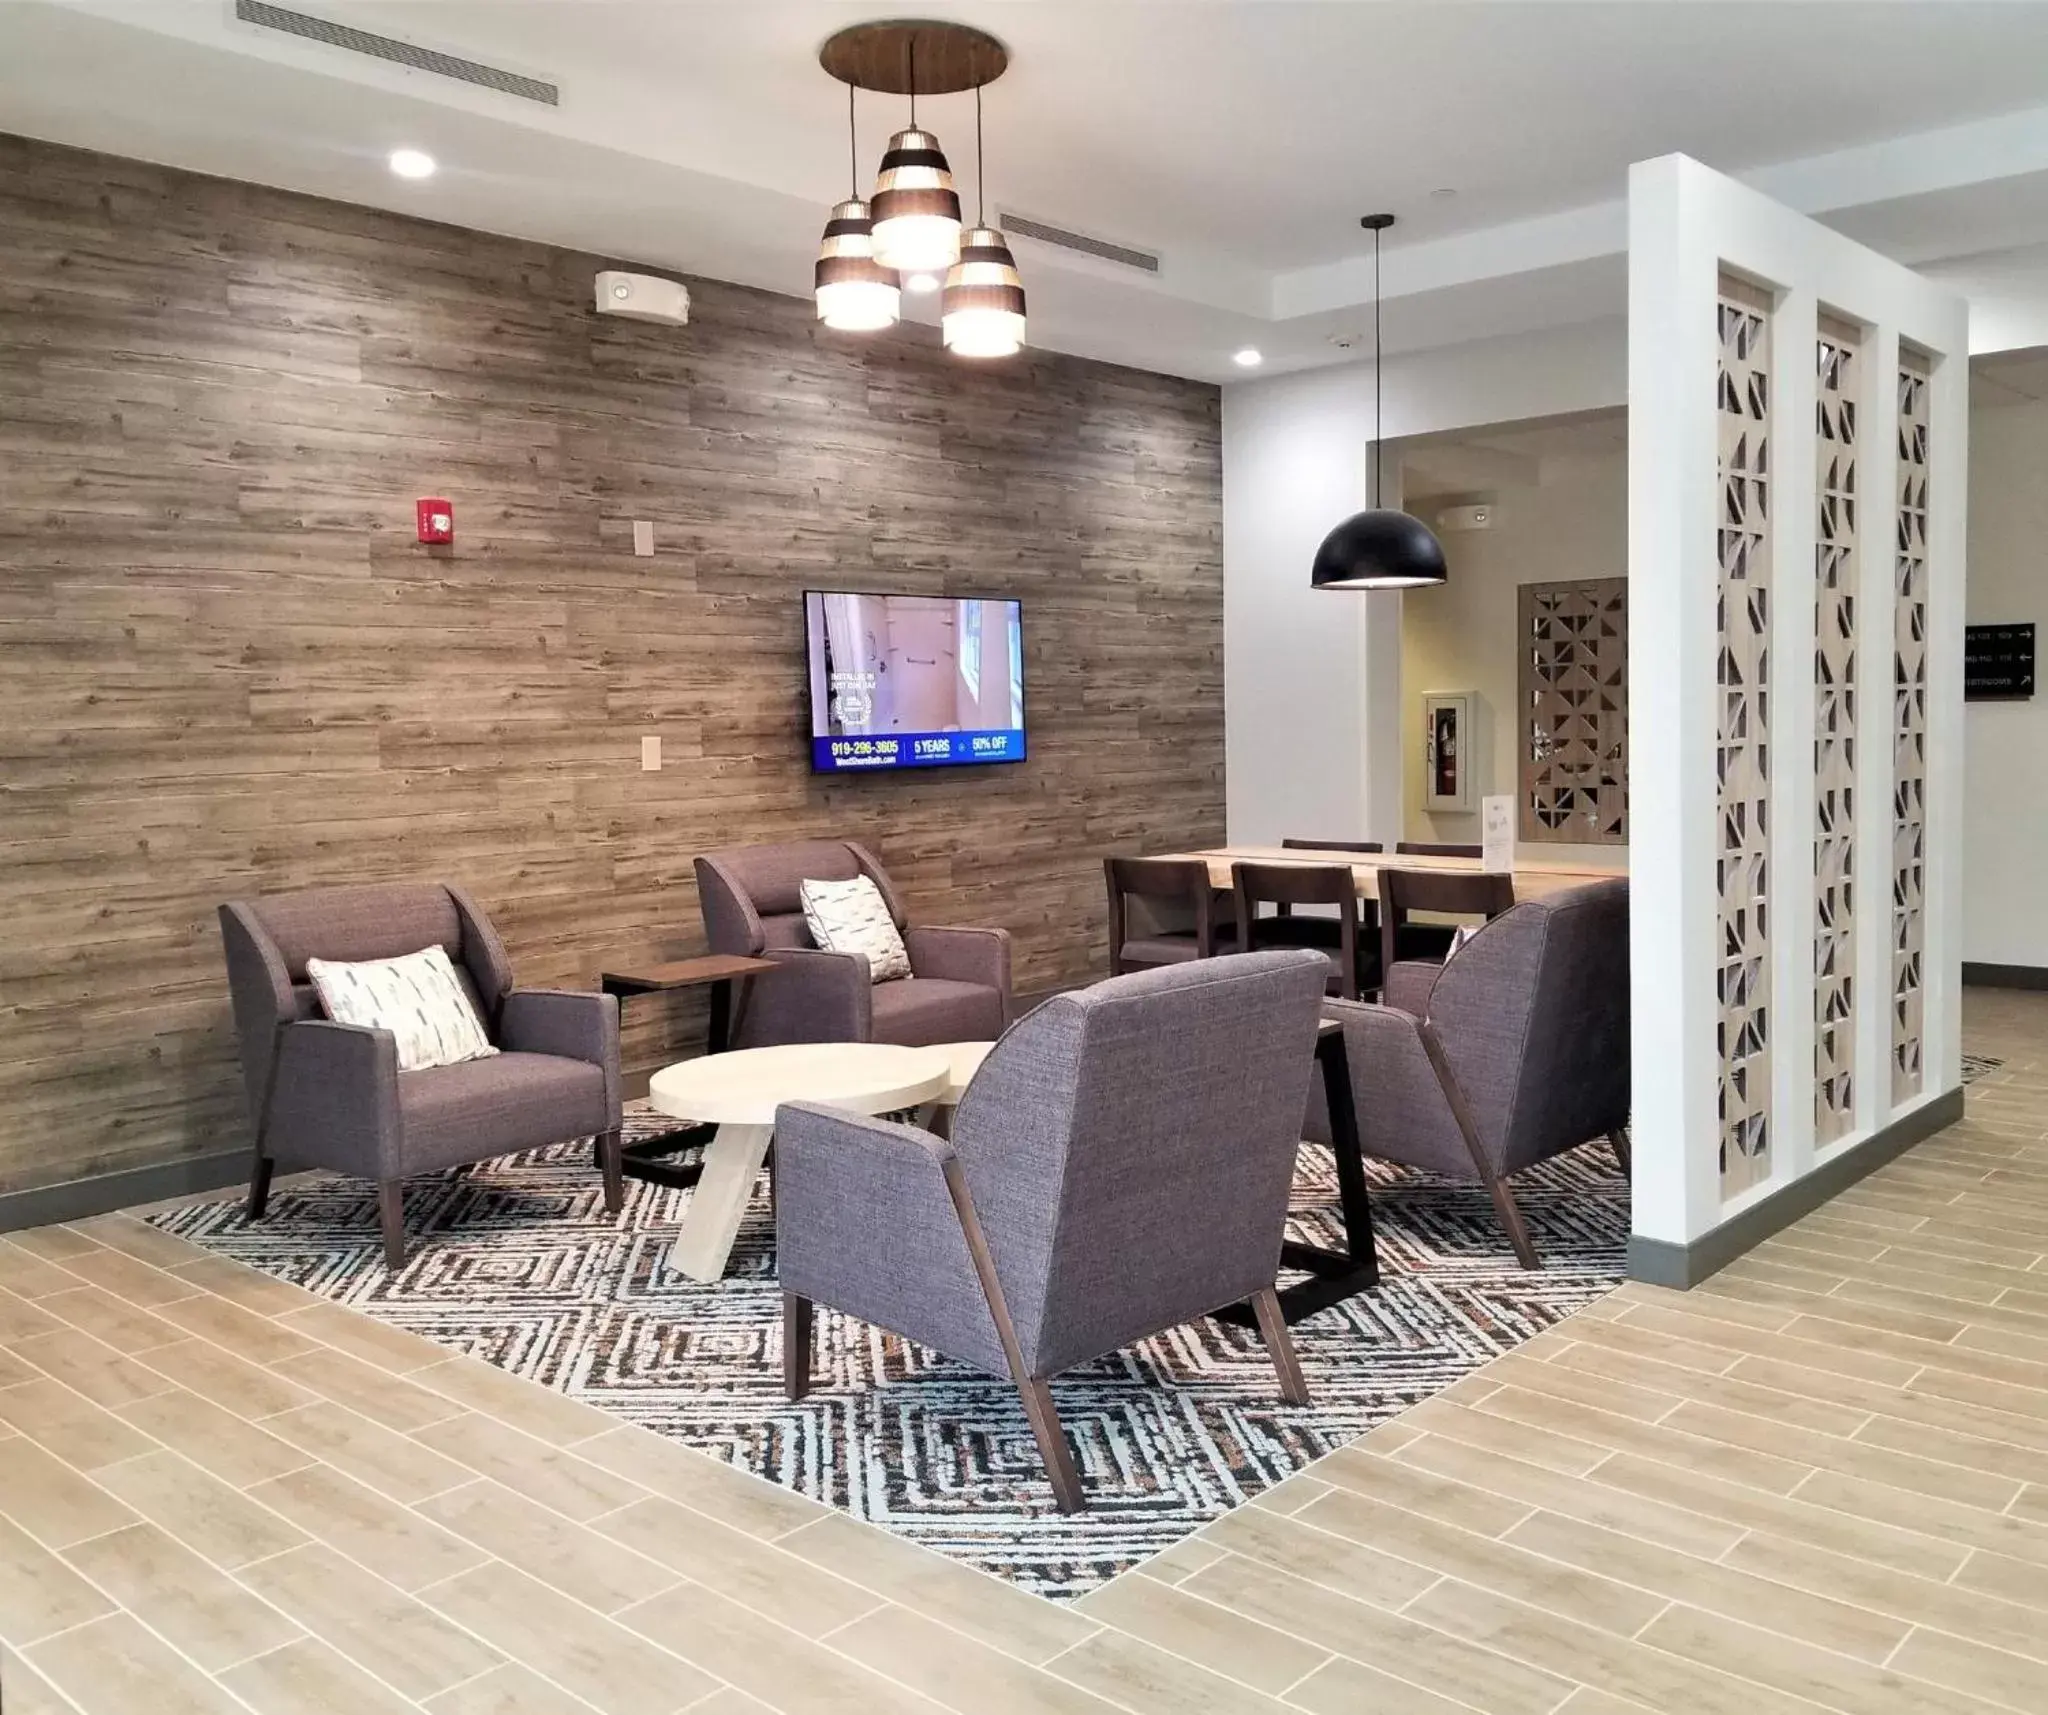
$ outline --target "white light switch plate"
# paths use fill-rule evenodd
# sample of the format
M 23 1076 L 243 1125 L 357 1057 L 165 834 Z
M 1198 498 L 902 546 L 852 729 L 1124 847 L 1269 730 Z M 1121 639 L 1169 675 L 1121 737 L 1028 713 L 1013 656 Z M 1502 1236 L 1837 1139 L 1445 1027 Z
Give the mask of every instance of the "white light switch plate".
M 646 520 L 635 520 L 633 524 L 634 554 L 639 557 L 651 557 L 654 553 L 653 522 Z
M 661 738 L 657 735 L 643 736 L 641 743 L 641 767 L 643 771 L 659 771 L 662 765 L 661 756 Z

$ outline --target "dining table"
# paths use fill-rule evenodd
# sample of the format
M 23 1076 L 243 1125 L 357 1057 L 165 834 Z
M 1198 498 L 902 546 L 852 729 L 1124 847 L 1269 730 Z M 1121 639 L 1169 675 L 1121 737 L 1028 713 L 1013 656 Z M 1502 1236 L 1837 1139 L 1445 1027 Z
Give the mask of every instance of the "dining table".
M 1475 874 L 1484 872 L 1484 862 L 1479 858 L 1387 852 L 1375 853 L 1251 844 L 1236 844 L 1202 850 L 1149 854 L 1181 861 L 1197 858 L 1208 865 L 1212 887 L 1226 891 L 1232 886 L 1232 864 L 1239 862 L 1315 865 L 1343 865 L 1351 869 L 1358 898 L 1377 900 L 1379 871 L 1389 869 Z M 1626 874 L 1626 858 L 1619 852 L 1612 866 L 1592 866 L 1516 856 L 1512 872 L 1517 901 L 1535 899 Z

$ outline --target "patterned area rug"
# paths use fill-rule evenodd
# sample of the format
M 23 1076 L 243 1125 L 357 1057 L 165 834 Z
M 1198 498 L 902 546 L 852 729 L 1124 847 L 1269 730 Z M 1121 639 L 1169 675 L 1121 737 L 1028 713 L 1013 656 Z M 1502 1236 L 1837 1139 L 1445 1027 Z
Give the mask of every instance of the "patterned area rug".
M 383 1267 L 371 1186 L 333 1178 L 280 1187 L 263 1222 L 247 1223 L 236 1201 L 188 1206 L 155 1216 L 159 1224 L 247 1264 L 566 1393 L 1057 1600 L 1082 1594 L 1606 1293 L 1621 1280 L 1629 1222 L 1627 1187 L 1605 1145 L 1591 1145 L 1521 1176 L 1516 1191 L 1544 1269 L 1520 1271 L 1483 1189 L 1370 1163 L 1383 1285 L 1294 1329 L 1314 1405 L 1285 1406 L 1257 1335 L 1204 1318 L 1061 1378 L 1052 1385 L 1090 1500 L 1081 1516 L 1058 1515 L 1014 1389 L 876 1329 L 818 1308 L 814 1393 L 799 1406 L 784 1401 L 780 1383 L 780 1308 L 765 1182 L 720 1284 L 702 1286 L 668 1269 L 668 1250 L 690 1192 L 629 1182 L 623 1215 L 606 1217 L 587 1144 L 510 1157 L 407 1186 L 413 1256 L 396 1277 Z M 1342 1242 L 1333 1160 L 1326 1149 L 1302 1148 L 1290 1236 L 1324 1245 Z M 671 1125 L 629 1115 L 629 1138 Z

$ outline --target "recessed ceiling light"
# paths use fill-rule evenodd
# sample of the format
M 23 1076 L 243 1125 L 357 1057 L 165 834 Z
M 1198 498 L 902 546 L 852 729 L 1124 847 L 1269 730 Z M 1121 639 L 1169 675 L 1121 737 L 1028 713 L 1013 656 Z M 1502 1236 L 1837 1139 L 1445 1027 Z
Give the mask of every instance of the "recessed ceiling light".
M 922 294 L 937 290 L 941 283 L 937 276 L 926 272 L 918 272 L 903 277 L 903 287 L 911 292 Z
M 399 177 L 411 179 L 422 179 L 432 176 L 438 167 L 432 156 L 419 149 L 403 147 L 392 151 L 388 159 L 390 170 Z
M 1240 367 L 1251 368 L 1259 366 L 1263 360 L 1262 354 L 1257 348 L 1247 347 L 1234 352 L 1233 361 Z

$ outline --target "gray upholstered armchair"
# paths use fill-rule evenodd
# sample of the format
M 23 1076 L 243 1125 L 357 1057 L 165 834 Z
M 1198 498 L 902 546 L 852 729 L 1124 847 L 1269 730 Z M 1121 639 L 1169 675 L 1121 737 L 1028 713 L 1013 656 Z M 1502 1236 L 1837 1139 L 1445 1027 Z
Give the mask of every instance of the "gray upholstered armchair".
M 463 889 L 442 884 L 390 884 L 310 890 L 221 906 L 220 917 L 255 1152 L 248 1207 L 252 1220 L 263 1214 L 274 1165 L 319 1167 L 377 1180 L 386 1260 L 396 1270 L 405 1260 L 401 1184 L 404 1177 L 585 1136 L 598 1136 L 607 1210 L 621 1208 L 621 1091 L 617 1000 L 606 994 L 514 989 L 510 963 L 492 925 Z M 432 945 L 445 949 L 500 1054 L 454 1065 L 400 1072 L 392 1033 L 325 1020 L 305 971 L 308 958 L 357 961 L 403 956 Z
M 1297 1147 L 1302 1081 L 1313 1060 L 1327 961 L 1319 951 L 1288 950 L 1196 962 L 1123 976 L 1050 1000 L 998 1041 L 960 1099 L 949 1142 L 916 1128 L 795 1103 L 778 1110 L 776 1141 L 778 1271 L 784 1294 L 785 1383 L 793 1400 L 808 1391 L 813 1302 L 823 1303 L 1016 1382 L 1061 1510 L 1082 1505 L 1080 1481 L 1046 1382 L 1057 1373 L 1229 1304 L 1251 1300 L 1289 1402 L 1308 1402 L 1274 1289 Z
M 1444 966 L 1395 965 L 1386 1006 L 1331 1000 L 1324 1011 L 1343 1024 L 1364 1153 L 1485 1184 L 1523 1267 L 1541 1266 L 1507 1181 L 1524 1168 L 1604 1134 L 1627 1173 L 1630 1100 L 1628 882 L 1616 878 L 1518 904 L 1481 928 Z M 1325 1143 L 1332 1137 L 1319 1081 L 1311 1081 L 1306 1134 Z
M 765 957 L 783 968 L 743 984 L 731 1036 L 733 1048 L 817 1041 L 870 1041 L 912 1046 L 996 1038 L 1008 1022 L 1011 1007 L 1010 936 L 1001 928 L 908 927 L 905 909 L 886 872 L 863 846 L 844 841 L 809 841 L 728 849 L 697 857 L 696 870 L 707 939 L 712 952 Z M 850 880 L 864 874 L 875 880 L 905 941 L 913 975 L 874 985 L 864 957 L 817 950 L 807 928 L 798 889 L 803 880 Z

